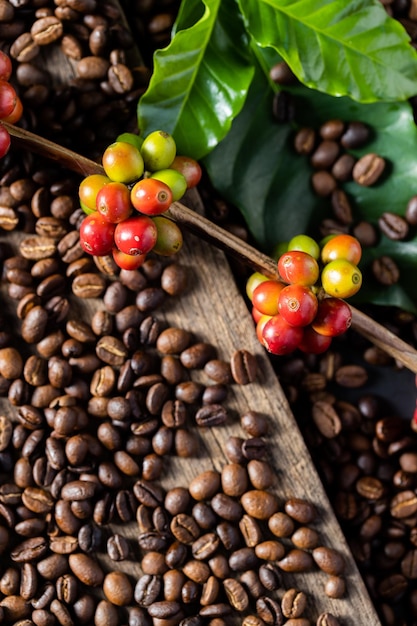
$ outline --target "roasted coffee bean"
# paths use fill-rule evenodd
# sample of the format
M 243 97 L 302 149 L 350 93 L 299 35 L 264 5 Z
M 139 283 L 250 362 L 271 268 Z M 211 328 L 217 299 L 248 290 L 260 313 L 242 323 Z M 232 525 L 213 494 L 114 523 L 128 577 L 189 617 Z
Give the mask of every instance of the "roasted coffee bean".
M 244 348 L 233 353 L 230 364 L 232 376 L 235 382 L 240 385 L 245 385 L 255 381 L 257 374 L 257 364 L 256 357 Z
M 104 573 L 97 561 L 96 561 L 91 557 L 82 553 L 69 554 L 68 560 L 69 566 L 74 575 L 84 584 L 91 587 L 96 587 L 102 585 L 104 578 Z
M 249 547 L 245 547 L 233 551 L 229 558 L 229 565 L 231 570 L 240 572 L 248 570 L 255 569 L 259 563 L 259 560 L 255 553 L 254 549 Z
M 406 220 L 401 216 L 395 213 L 389 212 L 385 212 L 381 214 L 378 220 L 378 225 L 382 233 L 387 237 L 392 240 L 402 240 L 406 238 L 408 234 L 409 230 L 409 226 Z
M 118 571 L 111 571 L 105 575 L 103 582 L 103 591 L 106 597 L 113 605 L 120 606 L 125 606 L 131 603 L 134 591 L 129 577 L 124 572 Z
M 135 586 L 134 593 L 134 599 L 140 606 L 145 607 L 152 605 L 156 601 L 160 594 L 161 588 L 161 578 L 158 576 L 145 575 L 140 576 Z
M 369 127 L 362 122 L 356 121 L 351 121 L 348 125 L 340 140 L 342 146 L 348 150 L 358 148 L 364 146 L 369 139 L 371 135 L 371 131 Z
M 344 365 L 337 370 L 335 374 L 335 379 L 338 384 L 344 387 L 354 388 L 361 387 L 367 382 L 368 378 L 368 374 L 366 370 L 363 366 L 357 365 Z
M 214 533 L 208 533 L 201 536 L 192 543 L 192 554 L 195 559 L 200 560 L 204 560 L 208 559 L 215 553 L 219 546 L 220 541 L 219 536 Z
M 346 591 L 346 582 L 344 578 L 340 576 L 329 576 L 326 582 L 325 587 L 325 592 L 328 597 L 337 599 L 341 598 L 345 595 Z
M 306 127 L 300 129 L 297 133 L 294 140 L 294 148 L 298 154 L 308 155 L 312 153 L 316 142 L 316 133 L 314 129 Z
M 286 591 L 283 596 L 281 602 L 281 607 L 283 615 L 287 618 L 296 618 L 301 617 L 305 610 L 307 603 L 307 597 L 305 593 L 294 588 L 291 588 Z
M 246 513 L 256 519 L 265 520 L 270 518 L 273 514 L 277 512 L 278 506 L 278 501 L 275 495 L 263 490 L 256 489 L 244 493 L 241 498 L 241 503 Z
M 217 383 L 226 385 L 231 384 L 233 380 L 230 363 L 223 360 L 214 358 L 207 361 L 204 367 L 204 372 L 213 380 Z
M 259 618 L 263 620 L 264 623 L 273 625 L 280 626 L 284 623 L 284 619 L 282 611 L 278 601 L 274 599 L 267 596 L 260 596 L 256 601 L 256 611 Z
M 230 605 L 236 610 L 240 612 L 245 611 L 249 604 L 249 599 L 248 595 L 243 586 L 239 581 L 233 578 L 226 578 L 223 582 L 223 587 Z
M 311 552 L 314 560 L 320 569 L 330 575 L 335 576 L 342 574 L 345 569 L 345 561 L 341 554 L 337 551 L 328 547 L 322 546 L 316 548 Z
M 327 197 L 331 195 L 335 190 L 337 186 L 336 179 L 332 175 L 332 174 L 325 170 L 319 170 L 313 174 L 311 178 L 311 183 L 314 191 L 318 196 L 323 197 Z
M 331 169 L 331 174 L 337 181 L 344 182 L 351 180 L 352 176 L 353 168 L 356 162 L 356 158 L 350 154 L 344 153 L 335 161 Z M 347 218 L 349 209 L 346 210 L 346 208 L 344 205 L 342 210 L 341 208 L 341 213 L 343 213 L 344 219 L 341 219 L 342 223 L 347 223 L 343 220 Z M 338 210 L 334 207 L 333 207 L 337 218 L 340 219 L 339 215 L 337 214 Z M 335 195 L 340 190 L 335 190 Z M 332 206 L 333 204 L 333 195 L 332 197 Z
M 339 144 L 335 141 L 330 139 L 326 139 L 320 143 L 312 154 L 310 158 L 310 162 L 313 167 L 319 169 L 327 169 L 331 167 L 334 163 L 339 153 L 340 149 Z
M 371 266 L 373 275 L 378 282 L 383 285 L 388 286 L 396 284 L 400 278 L 400 271 L 395 261 L 390 257 L 386 255 L 383 255 L 373 260 Z
M 310 570 L 313 568 L 314 562 L 313 558 L 309 552 L 296 548 L 291 550 L 277 563 L 279 568 L 286 572 L 305 572 Z
M 228 413 L 226 408 L 221 405 L 215 405 L 208 404 L 198 409 L 195 415 L 195 419 L 196 423 L 199 427 L 209 427 L 209 428 L 223 424 L 227 421 L 228 417 Z
M 385 160 L 380 156 L 374 153 L 369 153 L 360 158 L 356 163 L 353 169 L 352 175 L 355 182 L 363 186 L 371 186 L 377 182 L 381 178 L 386 166 Z

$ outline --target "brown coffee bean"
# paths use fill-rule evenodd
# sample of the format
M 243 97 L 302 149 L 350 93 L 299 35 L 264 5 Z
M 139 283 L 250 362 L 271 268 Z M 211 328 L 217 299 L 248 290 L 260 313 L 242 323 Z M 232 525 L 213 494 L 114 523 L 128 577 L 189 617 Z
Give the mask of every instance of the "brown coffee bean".
M 179 354 L 189 347 L 192 340 L 192 334 L 189 332 L 179 328 L 168 328 L 159 334 L 156 344 L 157 349 L 164 355 L 171 354 L 169 355 Z
M 243 586 L 240 582 L 233 578 L 226 578 L 223 582 L 223 587 L 230 605 L 236 610 L 240 612 L 245 611 L 249 604 L 249 598 Z
M 223 466 L 221 474 L 221 481 L 223 492 L 228 495 L 234 497 L 239 497 L 248 489 L 248 475 L 245 467 L 239 464 L 231 463 Z
M 339 435 L 342 429 L 342 423 L 337 413 L 332 405 L 327 402 L 318 401 L 313 404 L 312 413 L 313 420 L 320 433 L 325 437 L 330 439 Z
M 207 533 L 197 538 L 192 544 L 192 554 L 194 559 L 201 560 L 205 560 L 211 557 L 215 553 L 219 546 L 220 540 L 218 536 L 214 533 Z
M 212 405 L 208 404 L 198 409 L 195 415 L 195 419 L 196 423 L 199 427 L 209 427 L 209 428 L 223 424 L 227 421 L 228 415 L 227 409 L 221 405 Z
M 313 559 L 321 570 L 333 576 L 337 576 L 343 573 L 345 569 L 345 561 L 341 554 L 337 551 L 328 547 L 322 546 L 314 549 L 312 552 Z
M 72 284 L 72 290 L 75 296 L 85 299 L 94 298 L 99 298 L 105 292 L 106 284 L 104 277 L 98 274 L 87 272 L 74 277 Z
M 263 490 L 255 489 L 244 493 L 241 498 L 241 503 L 246 513 L 256 519 L 267 520 L 278 510 L 278 501 L 275 495 Z
M 257 374 L 257 364 L 256 357 L 244 348 L 233 353 L 230 364 L 233 380 L 240 385 L 245 385 L 255 381 Z
M 301 617 L 304 612 L 307 605 L 307 597 L 305 593 L 294 588 L 291 588 L 286 591 L 283 596 L 281 602 L 281 607 L 283 615 L 287 618 L 296 618 Z
M 314 563 L 313 558 L 309 552 L 296 548 L 290 550 L 282 559 L 277 562 L 278 566 L 283 570 L 287 572 L 303 572 L 308 571 L 312 569 Z
M 128 354 L 127 350 L 121 341 L 116 337 L 106 335 L 99 339 L 96 345 L 96 355 L 105 363 L 112 366 L 122 366 L 127 358 Z
M 364 476 L 359 479 L 356 484 L 356 489 L 359 494 L 363 497 L 368 500 L 378 500 L 382 498 L 385 494 L 385 488 L 382 482 L 378 479 L 374 477 L 368 476 Z
M 13 548 L 13 549 L 10 553 L 11 560 L 18 563 L 32 562 L 30 561 L 38 560 L 44 556 L 48 549 L 46 539 L 43 537 L 33 537 L 23 541 Z
M 387 212 L 382 213 L 378 220 L 378 225 L 382 233 L 387 237 L 392 240 L 396 240 L 396 241 L 405 239 L 407 237 L 409 230 L 409 226 L 406 220 L 401 216 L 395 213 L 390 212 L 386 211 Z
M 388 286 L 395 284 L 399 281 L 400 277 L 400 271 L 395 261 L 390 257 L 386 255 L 382 255 L 381 257 L 378 257 L 372 261 L 371 267 L 373 275 L 378 282 L 383 285 Z
M 60 20 L 53 16 L 48 16 L 36 20 L 32 25 L 30 33 L 35 43 L 40 46 L 49 44 L 59 39 L 63 33 L 63 25 Z
M 344 182 L 351 180 L 352 176 L 353 169 L 357 159 L 353 155 L 344 153 L 340 156 L 334 163 L 331 170 L 331 174 L 337 181 Z M 349 214 L 349 210 L 344 206 L 341 211 L 346 219 Z M 336 217 L 340 219 L 336 209 L 334 208 Z M 342 219 L 341 218 L 342 223 L 347 223 Z M 335 195 L 339 190 L 335 190 Z M 332 205 L 333 203 L 333 196 L 332 198 Z
M 317 531 L 311 528 L 304 526 L 300 526 L 291 536 L 291 540 L 294 545 L 298 548 L 307 550 L 316 548 L 319 544 L 319 535 Z
M 272 561 L 277 561 L 284 557 L 285 549 L 283 545 L 279 542 L 275 540 L 267 540 L 262 542 L 255 546 L 255 552 L 256 556 L 263 560 Z
M 314 521 L 317 517 L 317 512 L 315 506 L 311 503 L 303 499 L 299 498 L 291 498 L 286 501 L 284 506 L 286 514 L 297 521 L 302 524 L 308 524 Z
M 113 604 L 117 606 L 124 606 L 130 604 L 133 598 L 133 589 L 129 577 L 123 572 L 117 571 L 113 571 L 106 574 L 103 581 L 103 591 L 107 599 Z
M 361 387 L 366 384 L 368 378 L 368 374 L 366 370 L 363 366 L 357 365 L 346 365 L 339 367 L 335 374 L 335 379 L 338 384 L 344 387 L 352 388 L 356 388 Z
M 102 585 L 104 578 L 104 573 L 98 562 L 86 554 L 80 553 L 69 554 L 68 560 L 69 566 L 74 575 L 84 584 L 90 587 L 96 587 Z
M 346 129 L 341 138 L 341 144 L 344 148 L 348 149 L 353 149 L 361 147 L 369 140 L 371 135 L 371 131 L 369 127 L 364 123 L 359 121 L 353 121 L 348 124 Z
M 326 596 L 337 599 L 341 598 L 345 595 L 346 591 L 346 583 L 345 579 L 340 576 L 330 576 L 327 580 L 324 588 Z
M 404 490 L 406 491 L 401 491 L 394 495 L 390 502 L 390 512 L 393 517 L 397 519 L 401 519 L 409 517 L 413 515 L 417 512 L 417 497 L 413 491 L 409 490 Z
M 294 521 L 290 516 L 285 513 L 281 512 L 276 512 L 269 518 L 268 522 L 268 526 L 271 532 L 276 536 L 281 538 L 286 537 L 290 537 L 294 531 Z
M 301 128 L 297 133 L 294 140 L 294 145 L 295 151 L 299 154 L 307 155 L 311 154 L 314 148 L 316 141 L 316 133 L 314 129 L 306 127 L 307 128 Z
M 338 156 L 340 149 L 339 144 L 335 141 L 330 139 L 326 139 L 320 143 L 312 154 L 310 158 L 310 162 L 313 167 L 319 169 L 329 169 L 333 164 Z
M 247 547 L 255 547 L 261 542 L 263 537 L 261 529 L 257 521 L 252 517 L 246 514 L 244 514 L 239 522 L 239 528 L 244 540 Z
M 218 359 L 211 359 L 207 361 L 204 367 L 204 371 L 207 376 L 219 384 L 227 385 L 232 383 L 233 379 L 230 364 L 224 360 Z
M 368 153 L 359 159 L 356 163 L 353 169 L 352 175 L 355 182 L 363 186 L 371 186 L 379 180 L 385 170 L 386 164 L 385 160 L 380 156 L 374 153 Z
M 325 170 L 318 170 L 312 175 L 311 179 L 311 183 L 314 191 L 318 196 L 323 197 L 327 197 L 331 195 L 335 190 L 337 186 L 336 181 L 332 174 Z
M 278 626 L 282 626 L 284 620 L 281 608 L 278 601 L 265 595 L 260 596 L 262 597 L 257 598 L 256 603 L 256 610 L 258 618 L 262 620 L 262 624 L 275 624 Z
M 220 489 L 221 479 L 219 472 L 212 470 L 206 470 L 193 479 L 192 480 L 189 486 L 189 492 L 194 499 L 198 501 L 211 499 Z

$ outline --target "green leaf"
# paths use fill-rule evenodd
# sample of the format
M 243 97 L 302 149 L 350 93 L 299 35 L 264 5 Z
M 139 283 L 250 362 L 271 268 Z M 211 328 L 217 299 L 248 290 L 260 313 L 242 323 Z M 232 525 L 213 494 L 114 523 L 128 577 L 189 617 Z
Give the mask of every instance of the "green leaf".
M 173 134 L 177 144 L 178 152 L 199 159 L 217 145 L 229 130 L 233 119 L 242 108 L 254 73 L 247 35 L 235 0 L 205 0 L 201 2 L 193 1 L 182 6 L 171 43 L 164 49 L 156 52 L 154 58 L 154 71 L 148 89 L 139 101 L 138 113 L 140 130 L 144 135 L 159 128 Z
M 388 16 L 380 0 L 238 0 L 249 31 L 260 46 L 274 48 L 289 65 L 295 74 L 305 85 L 336 96 L 346 95 L 361 102 L 388 101 L 403 100 L 415 94 L 417 81 L 417 53 L 410 44 L 410 38 L 399 22 Z
M 236 119 L 229 134 L 203 161 L 211 180 L 219 192 L 242 212 L 258 246 L 265 252 L 270 253 L 278 242 L 286 241 L 296 234 L 306 233 L 319 238 L 318 227 L 323 218 L 331 216 L 330 201 L 317 198 L 310 186 L 311 168 L 306 157 L 298 156 L 293 149 L 295 126 L 288 124 L 279 124 L 272 119 L 272 93 L 266 76 L 260 69 L 256 74 L 243 110 Z M 390 103 L 360 104 L 348 98 L 335 98 L 298 86 L 293 92 L 296 119 L 300 126 L 306 125 L 316 127 L 328 119 L 361 120 L 369 124 L 374 130 L 374 137 L 362 150 L 353 152 L 357 156 L 369 152 L 376 152 L 388 160 L 387 175 L 380 183 L 371 187 L 362 187 L 353 182 L 343 185 L 351 201 L 355 220 L 365 219 L 376 224 L 379 216 L 386 210 L 404 215 L 409 199 L 417 193 L 417 129 L 409 103 Z M 360 266 L 365 276 L 363 287 L 353 301 L 395 305 L 417 313 L 417 231 L 413 228 L 407 241 L 393 242 L 382 236 L 377 247 L 364 251 L 364 258 Z M 371 259 L 384 254 L 391 256 L 399 266 L 401 274 L 400 283 L 390 288 L 379 286 L 370 274 Z

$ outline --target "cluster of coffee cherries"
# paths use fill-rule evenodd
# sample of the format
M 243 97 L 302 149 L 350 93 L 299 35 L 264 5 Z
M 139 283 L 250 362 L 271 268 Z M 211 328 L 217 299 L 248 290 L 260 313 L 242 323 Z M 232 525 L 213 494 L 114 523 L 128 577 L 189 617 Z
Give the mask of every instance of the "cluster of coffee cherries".
M 252 314 L 256 324 L 257 337 L 263 346 L 271 353 L 277 355 L 289 354 L 297 349 L 307 353 L 318 354 L 328 350 L 333 337 L 343 334 L 350 326 L 352 316 L 350 306 L 343 300 L 357 293 L 362 283 L 362 274 L 358 267 L 361 256 L 361 246 L 357 239 L 347 234 L 327 236 L 320 246 L 313 238 L 303 234 L 295 236 L 288 244 L 287 250 L 278 257 L 278 279 L 273 279 L 256 272 L 249 277 L 246 287 L 246 292 L 252 303 Z
M 173 203 L 181 198 L 186 190 L 197 185 L 201 177 L 201 168 L 194 159 L 176 154 L 176 144 L 172 135 L 159 129 L 143 138 L 133 133 L 123 133 L 103 152 L 102 161 L 104 174 L 92 174 L 83 179 L 79 188 L 80 205 L 86 214 L 80 228 L 80 243 L 85 252 L 95 256 L 112 255 L 116 264 L 122 269 L 133 270 L 141 266 L 150 250 L 167 257 L 181 250 L 183 240 L 179 227 L 170 219 L 163 215 Z
M 12 71 L 12 64 L 9 56 L 0 50 L 0 120 L 13 124 L 18 122 L 22 115 L 23 110 L 22 103 L 14 88 L 9 81 Z M 6 128 L 0 122 L 0 158 L 6 155 L 10 147 L 10 136 Z

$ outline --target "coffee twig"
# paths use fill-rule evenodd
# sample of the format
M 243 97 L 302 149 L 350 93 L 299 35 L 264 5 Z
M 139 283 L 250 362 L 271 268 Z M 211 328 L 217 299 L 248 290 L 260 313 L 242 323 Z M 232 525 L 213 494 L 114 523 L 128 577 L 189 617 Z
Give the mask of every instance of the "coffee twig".
M 223 229 L 179 202 L 174 202 L 164 215 L 168 217 L 190 231 L 257 271 L 271 278 L 277 278 L 277 264 L 273 259 L 262 253 L 239 238 Z M 101 165 L 77 153 L 28 131 L 9 124 L 3 123 L 13 139 L 16 146 L 26 149 L 53 160 L 73 171 L 77 172 L 84 176 L 105 173 Z M 368 340 L 391 356 L 400 364 L 417 374 L 417 351 L 390 331 L 362 312 L 350 305 L 352 313 L 352 328 Z

